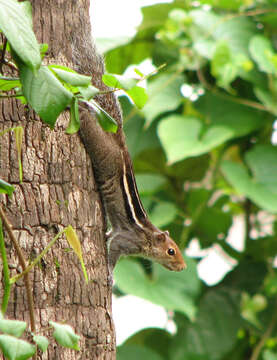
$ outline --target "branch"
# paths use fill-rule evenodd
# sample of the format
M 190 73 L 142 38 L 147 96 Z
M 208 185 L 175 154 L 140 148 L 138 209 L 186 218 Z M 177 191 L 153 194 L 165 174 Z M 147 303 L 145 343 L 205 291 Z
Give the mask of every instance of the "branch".
M 9 237 L 13 244 L 17 253 L 21 267 L 22 267 L 23 271 L 26 269 L 26 262 L 20 247 L 15 237 L 13 232 L 12 227 L 3 210 L 1 206 L 0 207 L 0 216 L 3 222 L 5 228 L 9 236 Z M 34 306 L 32 292 L 30 284 L 29 274 L 27 272 L 24 276 L 24 280 L 27 294 L 27 299 L 30 317 L 31 332 L 32 331 L 33 333 L 36 329 L 35 323 Z
M 251 360 L 258 360 L 260 353 L 263 348 L 263 347 L 267 340 L 270 336 L 277 322 L 277 308 L 275 305 L 275 310 L 271 320 L 267 329 L 263 335 L 262 336 L 256 347 L 255 347 L 250 359 Z
M 8 304 L 10 295 L 10 289 L 11 285 L 9 280 L 10 280 L 9 270 L 6 252 L 5 245 L 2 228 L 2 222 L 0 217 L 0 251 L 3 263 L 3 267 L 4 287 L 4 292 L 3 299 L 1 307 L 2 314 L 4 315 L 7 309 Z
M 201 69 L 197 69 L 197 76 L 200 82 L 203 86 L 205 88 L 218 96 L 234 102 L 263 111 L 269 112 L 269 109 L 263 105 L 261 103 L 246 99 L 240 98 L 235 97 L 222 92 L 218 91 L 216 87 L 213 86 L 207 82 Z
M 41 259 L 48 251 L 53 245 L 56 241 L 67 229 L 68 228 L 65 228 L 56 235 L 49 243 L 46 247 L 37 257 L 31 264 L 24 268 L 22 272 L 10 279 L 10 283 L 12 284 L 14 283 L 24 276 L 26 276 L 30 271 Z

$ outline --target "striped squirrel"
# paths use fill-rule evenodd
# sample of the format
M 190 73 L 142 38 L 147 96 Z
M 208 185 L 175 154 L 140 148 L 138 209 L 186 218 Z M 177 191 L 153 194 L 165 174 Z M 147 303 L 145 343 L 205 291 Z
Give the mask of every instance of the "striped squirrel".
M 142 205 L 138 192 L 131 159 L 127 147 L 123 130 L 122 117 L 120 107 L 114 94 L 110 92 L 96 97 L 95 99 L 100 105 L 105 110 L 117 121 L 118 128 L 116 133 L 105 132 L 99 124 L 93 111 L 88 102 L 80 104 L 80 120 L 81 126 L 80 130 L 81 136 L 92 163 L 96 183 L 99 189 L 106 214 L 111 225 L 111 231 L 107 234 L 108 248 L 108 259 L 110 274 L 121 255 L 135 255 L 145 257 L 156 261 L 168 269 L 174 271 L 181 271 L 187 266 L 177 245 L 170 237 L 168 231 L 161 231 L 150 222 Z M 100 70 L 95 78 L 99 79 L 93 84 L 102 90 L 108 89 L 101 81 L 99 77 L 104 70 L 103 59 Z

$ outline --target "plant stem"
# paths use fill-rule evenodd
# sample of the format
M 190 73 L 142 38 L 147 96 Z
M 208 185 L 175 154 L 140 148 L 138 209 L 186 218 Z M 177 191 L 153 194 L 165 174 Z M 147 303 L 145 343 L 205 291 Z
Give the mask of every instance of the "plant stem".
M 24 276 L 26 276 L 29 272 L 41 259 L 48 251 L 58 239 L 66 230 L 68 228 L 65 228 L 56 235 L 49 243 L 46 247 L 36 258 L 31 264 L 26 267 L 25 268 L 21 273 L 15 276 L 10 279 L 10 284 L 12 284 L 14 283 Z
M 0 217 L 0 251 L 3 263 L 3 267 L 4 285 L 4 293 L 1 308 L 2 314 L 4 315 L 7 309 L 8 304 L 10 295 L 10 289 L 11 285 L 9 281 L 10 280 L 8 263 L 7 258 L 4 240 L 2 229 L 2 222 Z
M 268 108 L 261 104 L 261 103 L 246 99 L 235 97 L 233 96 L 218 90 L 217 88 L 208 83 L 204 76 L 204 75 L 201 69 L 197 70 L 197 76 L 200 82 L 203 86 L 205 88 L 218 96 L 231 101 L 253 108 L 263 111 L 270 112 Z
M 255 347 L 251 356 L 250 360 L 258 360 L 260 354 L 266 341 L 270 336 L 272 332 L 276 325 L 277 319 L 277 307 L 275 307 L 275 310 L 271 320 L 267 329 L 263 335 L 262 336 L 256 347 Z
M 26 268 L 26 263 L 22 252 L 13 232 L 12 227 L 3 210 L 1 206 L 0 207 L 0 216 L 3 222 L 5 228 L 9 236 L 9 237 L 13 244 L 17 253 L 19 260 L 19 262 L 23 270 L 23 272 Z M 31 289 L 29 275 L 27 272 L 24 276 L 24 280 L 27 294 L 27 299 L 29 311 L 30 319 L 31 330 L 33 333 L 36 329 L 35 322 L 34 307 L 32 291 Z

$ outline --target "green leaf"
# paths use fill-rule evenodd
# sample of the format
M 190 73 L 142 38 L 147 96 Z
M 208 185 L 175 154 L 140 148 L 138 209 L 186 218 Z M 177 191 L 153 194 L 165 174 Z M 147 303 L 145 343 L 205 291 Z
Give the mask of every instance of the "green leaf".
M 241 311 L 242 317 L 252 324 L 258 328 L 262 329 L 261 323 L 260 322 L 258 318 L 258 313 L 265 309 L 267 305 L 267 302 L 265 297 L 260 294 L 256 294 L 252 297 L 250 297 L 245 291 L 242 295 Z
M 247 163 L 252 172 L 252 177 L 248 174 L 248 169 L 242 164 L 229 161 L 224 161 L 222 165 L 222 171 L 227 179 L 238 192 L 248 197 L 259 206 L 270 212 L 277 213 L 277 184 L 276 180 L 277 168 L 277 148 L 271 145 L 257 145 L 254 149 L 248 152 L 245 157 Z
M 256 62 L 257 63 L 260 70 L 271 74 L 276 74 L 277 70 L 277 69 L 272 61 L 272 57 L 274 54 L 273 48 L 271 43 L 268 38 L 267 38 L 262 35 L 255 35 L 251 40 L 249 46 L 249 50 L 252 57 Z
M 146 174 L 137 174 L 136 177 L 137 186 L 140 194 L 143 195 L 147 195 L 155 193 L 166 183 L 166 179 L 162 175 L 154 174 L 148 174 L 144 173 Z
M 177 215 L 178 214 L 178 210 L 175 204 L 174 203 L 166 202 L 159 202 L 151 211 L 149 214 L 150 221 L 156 226 L 159 227 L 163 227 L 168 224 L 172 222 Z
M 0 78 L 0 90 L 5 92 L 17 87 L 21 87 L 21 83 L 20 83 L 19 79 L 6 77 L 2 76 Z
M 65 324 L 61 324 L 51 321 L 50 320 L 50 325 L 54 327 L 55 331 L 54 331 L 53 335 L 56 341 L 61 345 L 67 348 L 69 348 L 80 351 L 78 344 L 78 342 L 80 338 L 79 336 L 75 334 L 71 326 Z
M 197 156 L 205 153 L 231 139 L 243 136 L 259 128 L 262 124 L 262 117 L 259 112 L 241 105 L 225 100 L 222 107 L 222 99 L 212 96 L 208 94 L 202 97 L 196 104 L 197 109 L 207 118 L 208 126 L 199 118 L 189 116 L 171 115 L 163 118 L 158 125 L 158 134 L 170 164 L 187 158 L 191 156 Z
M 154 351 L 162 357 L 162 359 L 169 359 L 169 346 L 171 342 L 172 338 L 171 334 L 165 330 L 157 328 L 148 328 L 140 331 L 136 333 L 125 341 L 123 346 L 130 345 L 141 345 L 150 349 Z
M 81 94 L 84 99 L 89 100 L 93 98 L 93 97 L 99 93 L 99 89 L 91 85 L 87 86 L 89 87 L 78 87 Z
M 32 345 L 27 342 L 8 335 L 0 335 L 0 347 L 2 350 L 5 357 L 9 360 L 24 360 L 28 359 L 34 355 L 36 351 L 36 347 Z
M 136 105 L 137 107 L 141 109 L 145 104 L 148 98 L 145 89 L 139 86 L 136 86 L 139 80 L 132 78 L 120 75 L 112 74 L 104 74 L 102 77 L 103 81 L 107 86 L 115 88 L 124 90 L 132 99 Z
M 67 135 L 68 134 L 72 134 L 76 133 L 79 129 L 80 127 L 79 110 L 78 103 L 78 99 L 74 97 L 70 108 L 70 122 L 66 130 Z
M 155 32 L 161 28 L 164 24 L 168 17 L 169 11 L 176 9 L 176 7 L 180 8 L 184 8 L 186 6 L 182 2 L 178 2 L 178 7 L 175 2 L 172 3 L 160 3 L 148 6 L 146 6 L 141 9 L 143 17 L 143 20 L 138 29 L 137 37 L 142 38 L 151 38 L 151 36 L 154 36 Z
M 92 99 L 86 104 L 89 106 L 95 111 L 97 118 L 102 128 L 106 131 L 115 133 L 116 132 L 118 127 L 116 121 L 102 108 L 101 107 L 97 102 Z
M 129 121 L 124 121 L 124 131 L 126 135 L 126 140 L 129 152 L 133 158 L 142 151 L 151 148 L 155 148 L 160 146 L 158 138 L 156 132 L 156 128 L 154 124 L 146 129 L 145 126 L 145 122 L 141 114 L 136 110 L 134 106 L 130 101 L 130 99 L 126 96 L 120 96 L 120 102 L 123 112 L 123 118 Z
M 237 340 L 237 333 L 242 323 L 240 316 L 239 297 L 234 291 L 229 291 L 225 289 L 209 290 L 200 301 L 197 317 L 192 324 L 185 320 L 183 325 L 178 327 L 178 331 L 171 344 L 170 351 L 170 359 L 174 360 L 181 359 L 194 359 L 193 355 L 200 359 L 204 359 L 221 360 L 233 347 Z
M 26 15 L 26 8 L 22 6 L 17 1 L 11 0 L 0 0 L 0 28 L 3 32 L 7 38 L 11 46 L 16 53 L 20 58 L 30 69 L 34 70 L 38 69 L 41 63 L 41 60 L 39 48 L 36 38 L 31 26 L 29 18 Z
M 6 194 L 11 195 L 15 189 L 14 188 L 11 184 L 8 183 L 1 179 L 0 180 L 0 193 L 2 193 Z
M 122 75 L 112 74 L 104 74 L 102 77 L 102 79 L 105 84 L 106 85 L 110 87 L 116 88 L 118 89 L 129 90 L 135 86 L 137 85 L 138 80 L 128 77 Z
M 277 99 L 275 94 L 270 92 L 268 89 L 263 88 L 259 87 L 255 87 L 254 90 L 254 92 L 256 96 L 265 106 L 268 110 L 272 112 L 272 114 L 277 115 Z
M 214 241 L 220 237 L 221 241 L 225 239 L 232 224 L 232 215 L 228 212 L 223 212 L 222 209 L 225 204 L 229 202 L 229 197 L 219 197 L 217 201 L 213 205 L 209 205 L 209 200 L 212 194 L 211 191 L 203 189 L 192 189 L 189 194 L 187 202 L 188 214 L 189 216 L 195 224 L 193 228 L 192 236 L 198 238 L 203 248 L 208 247 L 213 245 Z M 218 221 L 214 222 L 215 217 Z
M 42 351 L 43 352 L 45 352 L 47 350 L 49 343 L 48 339 L 44 336 L 39 335 L 35 335 L 34 337 L 33 335 L 33 339 L 34 341 Z
M 80 241 L 75 231 L 70 224 L 66 229 L 65 232 L 66 238 L 68 242 L 73 249 L 75 253 L 78 257 L 81 264 L 86 283 L 88 283 L 88 278 L 86 270 L 83 259 L 81 246 Z
M 152 48 L 153 50 L 153 44 L 148 41 L 143 41 L 134 39 L 132 42 L 118 47 L 109 51 L 105 55 L 105 62 L 107 71 L 111 73 L 123 73 L 127 67 L 131 64 L 139 64 L 145 59 L 151 56 Z
M 60 80 L 73 86 L 89 86 L 91 83 L 91 77 L 79 74 L 76 72 L 70 69 L 62 69 L 53 65 L 52 65 L 48 67 L 57 74 Z
M 196 308 L 194 302 L 195 297 L 199 294 L 200 288 L 200 281 L 197 275 L 195 262 L 190 259 L 186 259 L 188 266 L 187 270 L 179 273 L 174 272 L 170 272 L 158 264 L 153 263 L 153 273 L 151 277 L 146 274 L 140 264 L 130 259 L 122 259 L 116 267 L 114 273 L 116 284 L 120 290 L 126 293 L 141 297 L 154 303 L 163 306 L 168 309 L 179 311 L 183 313 L 192 319 L 195 315 Z
M 118 346 L 116 356 L 117 360 L 131 360 L 129 359 L 136 360 L 142 360 L 140 359 L 149 360 L 163 360 L 163 359 L 159 354 L 152 350 L 148 348 L 144 347 L 140 345 L 123 345 L 119 347 Z
M 184 81 L 183 76 L 174 74 L 163 74 L 154 78 L 149 82 L 148 91 L 148 95 L 149 99 L 147 103 L 142 110 L 145 117 L 148 125 L 159 115 L 165 112 L 171 111 L 176 109 L 178 105 L 182 102 L 183 98 L 180 91 L 180 88 Z
M 229 273 L 225 276 L 222 286 L 231 288 L 239 292 L 246 292 L 252 295 L 256 294 L 263 286 L 264 280 L 268 270 L 266 264 L 263 260 L 261 261 L 256 261 L 249 257 L 248 259 L 242 259 L 236 267 Z
M 131 97 L 135 104 L 139 109 L 142 109 L 145 105 L 148 99 L 148 96 L 145 89 L 139 86 L 134 86 L 134 87 L 127 91 L 126 91 L 129 96 Z
M 216 46 L 211 63 L 211 69 L 212 75 L 216 77 L 218 85 L 224 88 L 228 89 L 231 82 L 235 79 L 238 74 L 238 69 L 235 63 L 229 47 L 228 43 L 224 41 L 220 41 Z
M 35 111 L 39 114 L 43 121 L 50 125 L 52 129 L 59 115 L 71 102 L 73 95 L 67 90 L 63 86 L 59 81 L 46 66 L 42 66 L 35 75 L 26 67 L 20 67 L 20 76 L 23 87 L 23 93 L 26 98 Z
M 0 319 L 0 331 L 4 333 L 5 334 L 12 335 L 16 337 L 20 337 L 26 329 L 27 323 L 23 321 L 13 320 L 4 319 Z

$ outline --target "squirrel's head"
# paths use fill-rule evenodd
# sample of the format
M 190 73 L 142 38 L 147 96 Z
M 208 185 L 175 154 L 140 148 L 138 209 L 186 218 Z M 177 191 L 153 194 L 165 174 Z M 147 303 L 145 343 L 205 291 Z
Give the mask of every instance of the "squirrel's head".
M 186 268 L 186 264 L 184 260 L 180 250 L 176 243 L 170 238 L 168 230 L 164 232 L 160 231 L 158 232 L 154 232 L 152 241 L 153 243 L 152 252 L 149 256 L 166 268 L 172 271 L 181 271 Z

